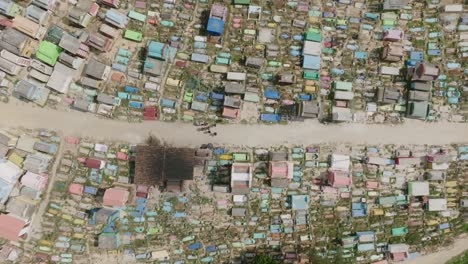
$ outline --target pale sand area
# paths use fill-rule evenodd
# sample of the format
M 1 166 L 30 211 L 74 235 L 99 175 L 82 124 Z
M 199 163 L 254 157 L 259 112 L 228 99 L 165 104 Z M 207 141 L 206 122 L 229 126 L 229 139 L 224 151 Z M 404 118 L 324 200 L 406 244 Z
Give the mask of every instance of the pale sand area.
M 468 237 L 458 238 L 453 245 L 447 248 L 441 248 L 439 251 L 422 256 L 412 260 L 403 262 L 403 263 L 408 264 L 443 264 L 452 258 L 463 253 L 464 251 L 468 250 Z
M 416 120 L 407 120 L 403 125 L 343 124 L 335 124 L 323 125 L 314 120 L 292 123 L 288 125 L 245 125 L 241 124 L 231 125 L 219 125 L 212 131 L 219 133 L 215 138 L 197 131 L 193 124 L 177 122 L 173 123 L 154 121 L 149 121 L 141 123 L 129 123 L 122 121 L 101 118 L 89 113 L 84 113 L 72 110 L 62 111 L 41 108 L 34 105 L 20 102 L 5 104 L 0 104 L 0 127 L 21 127 L 33 129 L 45 128 L 61 132 L 66 135 L 72 135 L 88 137 L 104 140 L 119 140 L 134 143 L 141 143 L 149 134 L 153 134 L 168 143 L 180 146 L 196 146 L 209 142 L 223 144 L 257 146 L 267 146 L 285 144 L 299 144 L 304 145 L 320 143 L 384 144 L 444 144 L 468 142 L 468 123 L 428 123 Z

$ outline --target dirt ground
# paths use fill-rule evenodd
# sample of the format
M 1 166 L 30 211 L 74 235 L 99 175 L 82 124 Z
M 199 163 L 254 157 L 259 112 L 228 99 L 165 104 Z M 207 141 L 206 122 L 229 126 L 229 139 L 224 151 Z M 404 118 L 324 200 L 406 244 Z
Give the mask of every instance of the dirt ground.
M 196 127 L 188 123 L 147 122 L 131 124 L 125 122 L 101 118 L 88 113 L 83 113 L 73 110 L 59 111 L 42 108 L 29 104 L 17 101 L 6 104 L 0 104 L 0 127 L 23 127 L 33 129 L 44 128 L 61 132 L 66 135 L 72 135 L 88 137 L 99 139 L 125 141 L 133 143 L 142 143 L 151 133 L 167 143 L 180 146 L 196 146 L 209 142 L 222 144 L 237 145 L 261 146 L 301 144 L 302 145 L 323 143 L 382 144 L 444 144 L 468 142 L 468 123 L 430 123 L 414 120 L 408 120 L 402 125 L 335 124 L 323 125 L 314 120 L 283 125 L 263 125 L 259 124 L 251 125 L 219 125 L 211 131 L 219 133 L 215 138 L 196 131 Z
M 111 264 L 116 264 L 133 263 L 137 263 L 133 261 L 131 261 L 127 260 L 129 259 L 124 259 L 121 255 L 117 255 L 107 254 L 106 253 L 102 254 L 94 253 L 95 254 L 91 254 L 90 259 L 91 263 Z
M 436 252 L 419 257 L 413 260 L 403 262 L 406 264 L 441 264 L 445 263 L 452 258 L 462 253 L 466 250 L 468 250 L 468 237 L 464 237 L 456 240 L 452 246 L 448 248 L 443 248 L 437 252 Z
M 243 105 L 240 116 L 241 116 L 240 119 L 248 122 L 251 123 L 258 119 L 259 113 L 257 104 L 252 102 L 244 102 Z
M 464 2 L 464 0 L 441 0 L 440 2 L 440 6 L 442 6 L 450 4 L 463 4 Z

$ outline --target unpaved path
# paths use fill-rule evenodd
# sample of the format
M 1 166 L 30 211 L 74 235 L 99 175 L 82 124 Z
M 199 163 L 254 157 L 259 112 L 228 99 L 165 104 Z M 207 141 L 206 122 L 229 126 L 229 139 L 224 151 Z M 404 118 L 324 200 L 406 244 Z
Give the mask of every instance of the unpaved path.
M 409 261 L 405 261 L 404 264 L 443 264 L 452 258 L 462 253 L 468 249 L 468 237 L 458 238 L 453 245 L 447 248 L 442 248 L 437 252 L 431 253 L 417 258 Z
M 43 128 L 59 131 L 67 135 L 85 136 L 99 139 L 127 141 L 133 143 L 141 143 L 150 133 L 169 143 L 176 145 L 194 146 L 209 142 L 224 144 L 259 146 L 267 146 L 283 144 L 298 144 L 302 145 L 333 142 L 333 143 L 374 144 L 443 144 L 468 142 L 468 123 L 429 123 L 413 120 L 407 120 L 405 124 L 393 126 L 388 125 L 344 124 L 323 125 L 314 120 L 286 125 L 219 125 L 212 131 L 219 133 L 215 138 L 197 131 L 194 125 L 180 122 L 172 123 L 154 121 L 130 124 L 125 122 L 101 118 L 88 113 L 83 113 L 71 110 L 67 112 L 41 108 L 33 105 L 19 102 L 0 104 L 0 127 L 23 127 L 32 129 Z
M 53 188 L 56 177 L 56 175 L 60 162 L 62 155 L 64 141 L 62 140 L 56 155 L 56 158 L 52 167 L 52 171 L 49 175 L 48 183 L 48 187 L 45 193 L 44 193 L 38 209 L 32 222 L 30 227 L 31 233 L 27 238 L 26 241 L 28 241 L 33 238 L 41 239 L 40 238 L 42 230 L 41 229 L 41 225 L 43 220 L 43 216 L 46 210 L 49 203 L 50 198 L 50 194 Z

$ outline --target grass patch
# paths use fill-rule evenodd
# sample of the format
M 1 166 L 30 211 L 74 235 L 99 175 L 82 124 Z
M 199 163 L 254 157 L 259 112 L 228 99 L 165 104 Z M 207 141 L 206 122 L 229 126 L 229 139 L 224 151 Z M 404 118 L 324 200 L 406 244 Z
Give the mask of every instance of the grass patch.
M 447 262 L 445 263 L 448 264 L 464 264 L 468 263 L 468 250 L 466 251 L 460 255 L 453 258 Z

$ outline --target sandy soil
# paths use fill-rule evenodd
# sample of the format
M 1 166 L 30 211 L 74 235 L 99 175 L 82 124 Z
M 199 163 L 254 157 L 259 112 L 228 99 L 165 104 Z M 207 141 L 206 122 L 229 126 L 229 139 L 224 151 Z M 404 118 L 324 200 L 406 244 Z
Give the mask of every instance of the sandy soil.
M 20 102 L 12 102 L 7 104 L 0 104 L 0 127 L 23 127 L 32 129 L 43 128 L 59 131 L 67 135 L 85 136 L 99 139 L 128 141 L 134 143 L 140 143 L 150 134 L 157 136 L 166 142 L 174 145 L 195 146 L 210 142 L 224 144 L 259 146 L 286 144 L 311 144 L 331 142 L 335 143 L 372 144 L 441 144 L 458 143 L 468 141 L 468 124 L 456 123 L 429 123 L 413 120 L 407 120 L 405 124 L 393 126 L 386 125 L 345 124 L 322 125 L 315 120 L 311 120 L 301 123 L 295 123 L 288 125 L 218 125 L 213 131 L 219 133 L 215 138 L 197 131 L 195 126 L 187 123 L 147 122 L 131 124 L 125 122 L 101 118 L 88 113 L 83 113 L 72 110 L 65 112 L 41 108 L 33 105 Z
M 459 255 L 468 249 L 468 237 L 465 236 L 464 238 L 457 239 L 453 245 L 448 248 L 443 248 L 436 252 L 419 257 L 413 260 L 403 262 L 406 264 L 441 264 L 445 263 L 453 257 Z
M 439 1 L 441 2 L 440 6 L 443 6 L 449 4 L 463 4 L 464 1 L 462 0 L 443 0 Z

